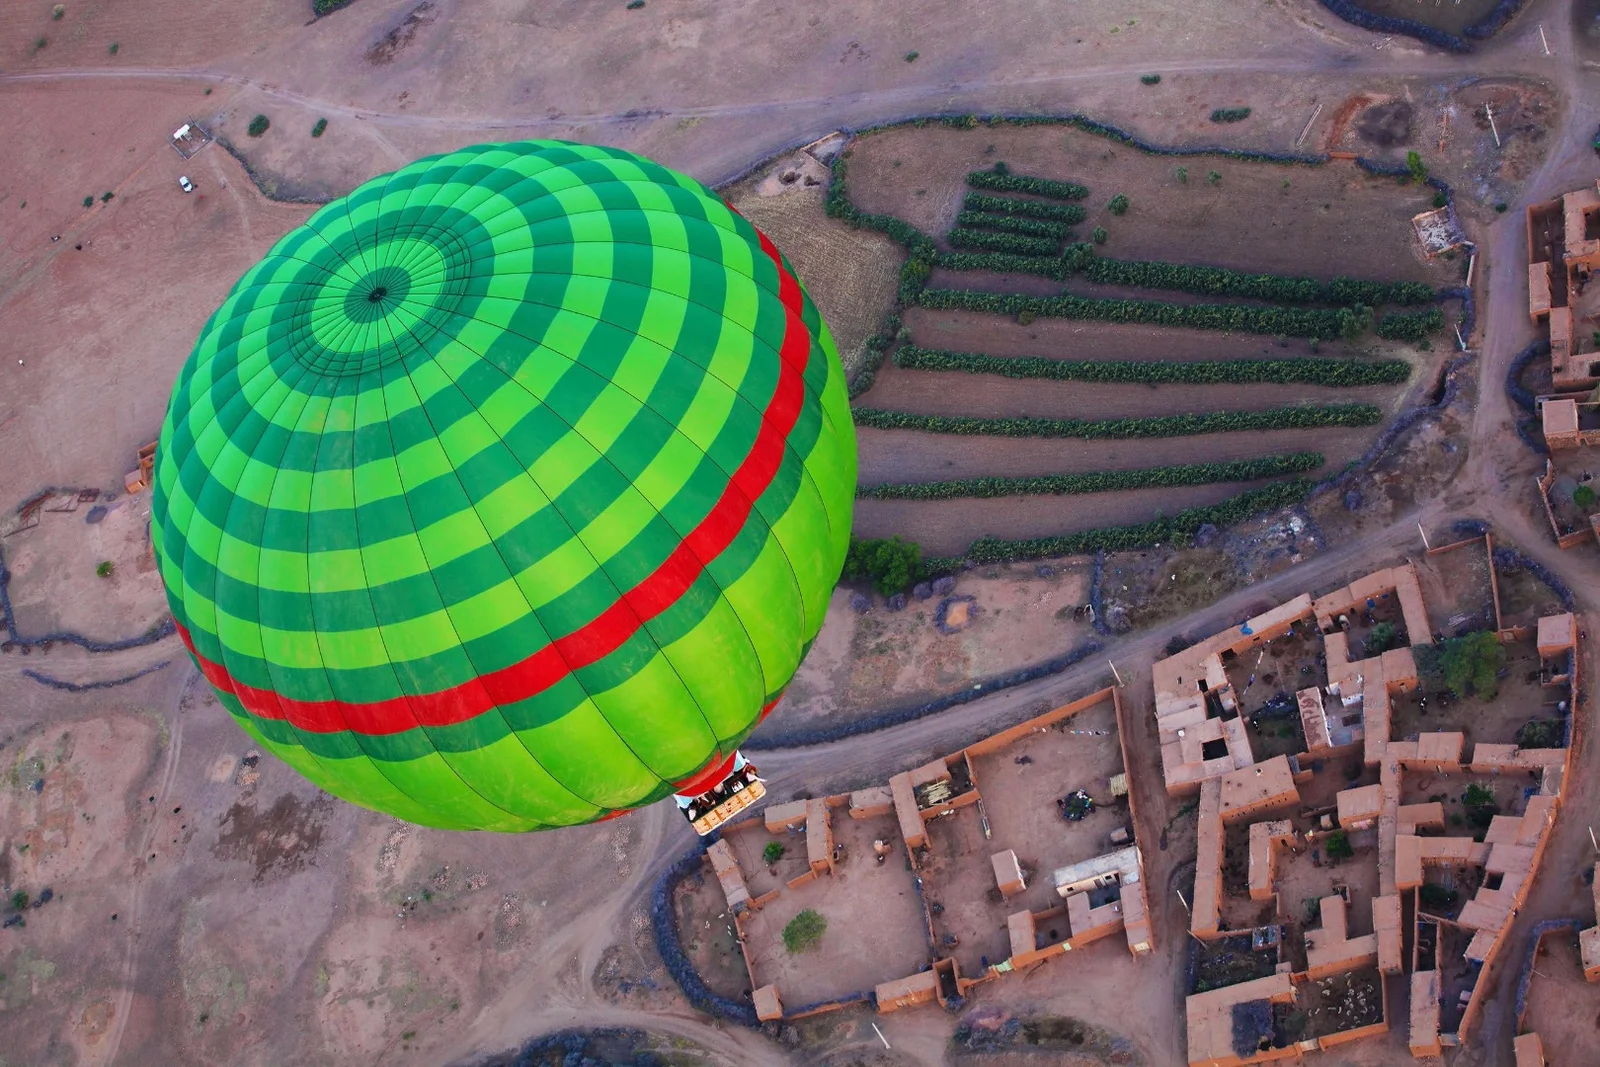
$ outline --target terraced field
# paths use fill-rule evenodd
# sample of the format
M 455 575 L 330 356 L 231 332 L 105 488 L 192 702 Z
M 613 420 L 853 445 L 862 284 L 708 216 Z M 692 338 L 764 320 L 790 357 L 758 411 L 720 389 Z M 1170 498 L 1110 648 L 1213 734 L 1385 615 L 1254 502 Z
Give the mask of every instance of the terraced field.
M 1158 542 L 1261 506 L 1278 506 L 1365 453 L 1388 420 L 1430 388 L 1453 339 L 1460 303 L 1439 300 L 1439 290 L 1459 285 L 1465 262 L 1424 257 L 1408 220 L 1436 203 L 1435 188 L 1367 173 L 1348 161 L 1293 165 L 1212 155 L 1172 157 L 1148 153 L 1083 129 L 1053 125 L 934 125 L 893 127 L 861 136 L 836 166 L 829 213 L 886 233 L 909 250 L 895 312 L 868 348 L 883 358 L 854 385 L 862 486 L 855 526 L 860 537 L 904 536 L 933 556 L 1023 556 Z

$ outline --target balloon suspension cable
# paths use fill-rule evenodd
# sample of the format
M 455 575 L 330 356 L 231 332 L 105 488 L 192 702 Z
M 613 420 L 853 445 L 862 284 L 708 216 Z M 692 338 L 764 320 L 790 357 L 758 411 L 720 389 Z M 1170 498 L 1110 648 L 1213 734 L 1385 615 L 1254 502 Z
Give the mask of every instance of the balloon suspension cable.
M 707 835 L 766 795 L 765 786 L 755 767 L 736 751 L 729 758 L 714 763 L 704 771 L 678 787 L 684 791 L 674 795 L 674 800 L 685 817 L 700 835 Z

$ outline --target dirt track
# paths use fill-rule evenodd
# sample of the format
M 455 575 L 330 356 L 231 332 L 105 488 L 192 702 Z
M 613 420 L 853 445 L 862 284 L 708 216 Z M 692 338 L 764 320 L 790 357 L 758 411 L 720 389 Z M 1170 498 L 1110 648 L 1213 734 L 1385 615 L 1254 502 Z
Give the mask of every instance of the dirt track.
M 417 1030 L 418 1062 L 452 1063 L 564 1025 L 631 1025 L 680 1036 L 740 1065 L 811 1062 L 752 1033 L 714 1027 L 672 995 L 610 1000 L 591 978 L 608 946 L 627 939 L 652 876 L 691 844 L 688 828 L 659 808 L 604 826 L 516 840 L 415 831 L 394 842 L 394 824 L 350 809 L 310 810 L 316 796 L 268 758 L 259 782 L 240 786 L 244 739 L 212 703 L 196 703 L 193 672 L 173 643 L 95 658 L 71 649 L 0 660 L 9 767 L 23 749 L 115 723 L 128 740 L 89 761 L 88 749 L 60 761 L 61 788 L 115 791 L 118 800 L 58 853 L 12 854 L 12 878 L 45 876 L 68 888 L 59 909 L 31 912 L 27 938 L 0 941 L 6 971 L 33 984 L 25 1012 L 8 984 L 0 1040 L 19 1063 L 123 1064 L 393 1062 L 404 1025 Z M 771 51 L 720 69 L 705 50 L 737 35 L 739 5 L 691 7 L 679 26 L 580 15 L 566 3 L 541 27 L 476 29 L 466 5 L 445 4 L 436 44 L 388 70 L 352 73 L 345 61 L 416 5 L 364 0 L 310 28 L 291 20 L 206 31 L 175 60 L 189 68 L 145 67 L 131 34 L 112 65 L 99 38 L 27 54 L 28 24 L 4 56 L 0 112 L 69 113 L 91 128 L 98 98 L 111 103 L 106 116 L 147 114 L 153 131 L 201 106 L 246 117 L 268 100 L 283 130 L 323 116 L 355 126 L 328 171 L 354 175 L 445 145 L 532 132 L 601 139 L 649 150 L 709 181 L 730 177 L 768 153 L 836 128 L 937 110 L 1079 109 L 1137 122 L 1137 74 L 1159 68 L 1171 84 L 1193 77 L 1207 100 L 1258 75 L 1313 72 L 1340 79 L 1492 73 L 1548 78 L 1564 97 L 1566 119 L 1520 197 L 1481 236 L 1488 298 L 1480 308 L 1480 392 L 1468 469 L 1448 494 L 1181 623 L 1202 633 L 1273 597 L 1339 582 L 1416 544 L 1415 522 L 1488 515 L 1528 552 L 1564 576 L 1591 613 L 1600 607 L 1592 554 L 1557 552 L 1527 506 L 1532 457 L 1514 438 L 1501 383 L 1505 362 L 1533 336 L 1523 305 L 1521 206 L 1594 179 L 1595 158 L 1586 145 L 1600 106 L 1600 78 L 1578 58 L 1571 22 L 1551 0 L 1531 2 L 1504 35 L 1465 61 L 1396 42 L 1384 48 L 1306 0 L 1246 10 L 1172 3 L 1135 13 L 1071 7 L 1040 21 L 1031 7 L 942 4 L 879 22 L 846 4 L 816 15 L 822 29 L 803 30 L 808 8 L 777 12 L 756 32 Z M 307 211 L 263 202 L 232 160 L 209 148 L 199 172 L 214 218 L 188 236 L 158 237 L 180 160 L 142 132 L 133 153 L 82 150 L 24 190 L 9 164 L 0 174 L 3 210 L 29 199 L 26 249 L 10 249 L 0 282 L 0 318 L 9 347 L 29 345 L 27 376 L 0 364 L 0 501 L 8 505 L 41 484 L 114 484 L 157 421 L 170 377 L 205 313 L 246 264 Z M 766 755 L 761 767 L 778 793 L 859 783 L 1109 679 L 1109 667 L 1097 663 L 848 744 Z M 1171 969 L 1183 943 L 1180 907 L 1167 895 L 1156 906 L 1162 957 L 1138 989 L 1028 985 L 1032 1004 L 1127 1032 L 1152 1064 L 1179 1062 L 1183 1037 Z M 302 868 L 270 868 L 262 881 L 222 845 L 236 806 L 266 815 L 293 801 L 286 831 L 316 829 Z M 1529 924 L 1546 915 L 1582 914 L 1583 898 L 1562 874 L 1591 855 L 1583 822 L 1567 815 L 1505 953 L 1520 960 Z M 915 1012 L 882 1024 L 906 1062 L 943 1063 L 949 1020 Z M 1172 627 L 1116 641 L 1107 651 L 1132 684 L 1133 722 L 1148 723 L 1147 667 Z M 59 695 L 19 676 L 25 664 L 82 680 L 115 677 L 169 658 L 173 667 L 108 694 Z M 1509 1063 L 1509 997 L 1491 1006 L 1482 1044 L 1457 1054 L 1459 1064 Z M 486 873 L 485 888 L 450 887 L 403 919 L 395 914 L 447 864 Z M 1585 744 L 1567 813 L 1600 805 L 1594 741 Z M 50 815 L 24 784 L 8 792 L 7 820 L 19 828 Z M 1360 1062 L 1407 1062 L 1401 1030 L 1349 1053 Z M 79 234 L 94 239 L 84 258 L 126 243 L 125 257 L 87 272 L 68 259 Z M 854 38 L 892 62 L 886 71 L 839 62 Z M 1150 880 L 1163 887 L 1182 858 L 1178 849 L 1154 856 Z M 78 199 L 105 188 L 117 199 L 80 217 Z M 527 56 L 573 57 L 511 78 Z M 202 23 L 228 24 L 236 5 L 215 4 Z M 1542 56 L 1535 26 L 1542 20 L 1554 56 Z M 865 1051 L 871 1030 L 835 1042 Z M 487 951 L 515 914 L 505 949 Z M 1154 781 L 1147 763 L 1134 779 L 1147 792 Z M 146 54 L 162 47 L 157 21 Z

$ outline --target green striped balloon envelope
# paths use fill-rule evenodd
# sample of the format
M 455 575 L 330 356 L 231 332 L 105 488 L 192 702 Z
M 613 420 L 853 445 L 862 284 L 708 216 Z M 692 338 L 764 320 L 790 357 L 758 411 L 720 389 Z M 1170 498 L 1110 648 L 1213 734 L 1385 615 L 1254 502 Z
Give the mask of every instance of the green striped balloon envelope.
M 847 548 L 857 459 L 842 367 L 826 327 L 786 261 L 764 235 L 696 181 L 622 150 L 543 141 L 479 146 L 420 160 L 324 207 L 247 271 L 209 321 L 177 379 L 159 441 L 151 530 L 173 615 L 196 662 L 242 728 L 316 784 L 349 801 L 432 827 L 520 831 L 583 823 L 651 802 L 722 764 L 778 698 L 819 629 Z

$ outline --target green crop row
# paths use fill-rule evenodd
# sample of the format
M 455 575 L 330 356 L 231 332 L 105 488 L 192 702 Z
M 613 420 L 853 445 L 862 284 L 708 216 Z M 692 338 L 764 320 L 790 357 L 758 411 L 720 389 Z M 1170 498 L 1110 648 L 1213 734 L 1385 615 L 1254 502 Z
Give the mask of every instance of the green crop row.
M 1436 297 L 1433 288 L 1420 282 L 1379 282 L 1340 278 L 1325 282 L 1310 278 L 1265 274 L 1254 274 L 1222 268 L 1155 262 L 1128 261 L 1095 257 L 1086 261 L 1082 271 L 1088 279 L 1103 284 L 1183 291 L 1204 295 L 1237 297 L 1298 304 L 1363 305 L 1373 307 L 1385 304 L 1418 305 L 1428 303 Z
M 1257 359 L 1193 361 L 1163 360 L 1073 361 L 1039 357 L 999 357 L 902 345 L 893 356 L 896 365 L 908 369 L 993 374 L 1016 379 L 1068 380 L 1140 384 L 1205 384 L 1294 383 L 1341 387 L 1398 384 L 1408 380 L 1411 366 L 1404 360 L 1367 361 L 1331 358 Z
M 989 477 L 922 483 L 890 484 L 858 489 L 857 497 L 880 499 L 936 500 L 960 498 L 992 498 L 1016 495 L 1062 495 L 1192 486 L 1225 482 L 1242 482 L 1310 471 L 1324 464 L 1324 456 L 1316 452 L 1301 452 L 1232 461 L 1168 466 L 1135 470 L 1049 475 L 1013 478 Z
M 1355 309 L 1265 308 L 1237 305 L 1176 304 L 1154 301 L 1085 298 L 1068 294 L 1052 297 L 1034 297 L 963 290 L 923 288 L 917 300 L 924 306 L 932 308 L 1131 323 L 1326 339 L 1358 336 L 1370 323 L 1370 314 Z
M 1255 411 L 1213 412 L 1099 420 L 1005 417 L 950 416 L 865 408 L 853 409 L 856 425 L 885 429 L 904 429 L 943 434 L 978 436 L 1103 439 L 1158 438 L 1227 432 L 1373 425 L 1381 419 L 1381 410 L 1372 404 L 1347 403 L 1323 405 L 1294 405 Z
M 970 192 L 964 195 L 963 205 L 966 210 L 990 212 L 1055 220 L 1070 224 L 1075 224 L 1087 218 L 1087 210 L 1078 204 L 1055 204 L 992 196 L 981 193 Z
M 1398 313 L 1387 315 L 1380 319 L 1375 328 L 1377 335 L 1386 339 L 1417 343 L 1444 327 L 1444 316 L 1440 309 L 1432 308 L 1426 311 L 1413 313 Z
M 1019 234 L 984 230 L 955 228 L 946 237 L 952 247 L 976 249 L 1031 256 L 1047 256 L 1057 251 L 1060 242 L 1057 238 L 1036 237 Z
M 957 271 L 989 271 L 1038 275 L 1056 280 L 1063 280 L 1070 274 L 1070 270 L 1059 256 L 1024 256 L 1006 253 L 941 253 L 936 264 L 941 268 Z
M 1090 191 L 1085 186 L 1075 183 L 1014 174 L 997 170 L 971 171 L 967 176 L 967 184 L 975 188 L 1006 192 L 1017 192 L 1067 200 L 1077 200 L 1086 197 Z
M 1231 123 L 1241 121 L 1249 117 L 1252 110 L 1248 107 L 1235 107 L 1233 108 L 1222 108 L 1214 109 L 1210 115 L 1210 121 L 1217 123 Z
M 1191 538 L 1202 525 L 1229 526 L 1264 512 L 1299 503 L 1313 486 L 1309 478 L 1300 477 L 1248 490 L 1217 504 L 1187 509 L 1170 518 L 1159 518 L 1146 523 L 1088 530 L 1065 535 L 1019 540 L 983 537 L 973 542 L 963 558 L 980 564 L 1094 552 L 1099 550 L 1120 551 L 1174 543 Z M 962 561 L 930 557 L 923 562 L 928 571 L 949 570 Z
M 955 218 L 958 227 L 983 227 L 1010 232 L 1063 239 L 1071 233 L 1071 224 L 1054 221 L 978 211 L 963 211 Z

